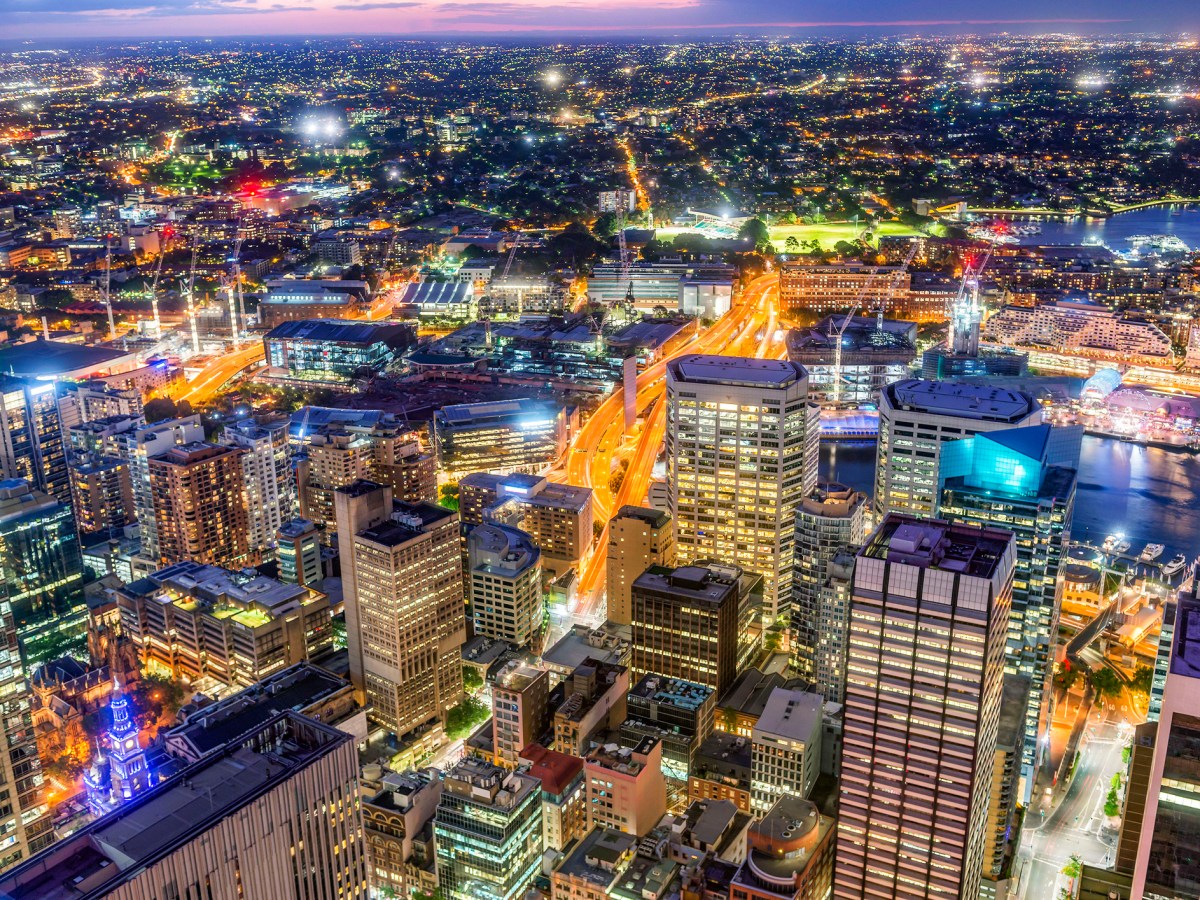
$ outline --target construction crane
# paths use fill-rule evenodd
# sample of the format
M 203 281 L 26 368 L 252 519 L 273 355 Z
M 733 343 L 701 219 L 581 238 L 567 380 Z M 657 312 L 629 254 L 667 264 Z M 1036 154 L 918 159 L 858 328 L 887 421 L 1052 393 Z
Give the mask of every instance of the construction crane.
M 620 295 L 621 299 L 616 302 L 623 307 L 626 322 L 631 320 L 635 301 L 632 282 L 630 275 L 632 260 L 626 241 L 625 227 L 626 223 L 624 204 L 618 203 L 616 227 L 617 225 L 618 250 L 620 269 L 618 281 L 618 293 L 622 285 L 626 287 L 624 293 Z
M 880 299 L 876 312 L 876 333 L 882 333 L 886 306 L 893 298 L 902 278 L 903 278 L 916 255 L 919 245 L 914 239 L 910 244 L 910 248 L 901 266 L 894 272 L 886 292 Z
M 501 276 L 501 280 L 506 287 L 508 280 L 520 243 L 520 235 L 518 233 L 511 247 L 503 270 Z M 522 301 L 520 289 L 517 292 L 517 316 L 520 318 L 522 310 Z
M 956 355 L 977 356 L 979 351 L 979 331 L 982 320 L 982 309 L 979 299 L 979 285 L 980 277 L 987 265 L 997 243 L 993 239 L 981 261 L 977 263 L 973 260 L 965 267 L 961 284 L 952 306 L 951 315 L 951 330 L 949 344 L 951 351 Z
M 192 253 L 186 291 L 187 297 L 187 308 L 190 321 L 191 338 L 193 354 L 198 356 L 200 349 L 197 315 L 194 300 L 194 291 L 195 273 L 197 260 L 198 246 L 193 239 Z
M 232 266 L 232 273 L 226 284 L 227 299 L 231 323 L 231 330 L 233 346 L 235 351 L 240 350 L 241 342 L 239 331 L 240 322 L 235 304 L 235 291 L 238 305 L 242 304 L 241 277 L 239 260 L 243 240 L 239 224 L 238 232 L 235 242 L 233 255 L 231 260 Z M 244 318 L 244 305 L 241 311 Z
M 108 338 L 110 342 L 115 340 L 115 328 L 114 317 L 111 299 L 111 235 L 105 234 L 105 273 L 104 300 L 107 312 L 108 332 Z
M 162 332 L 161 322 L 157 291 L 162 269 L 163 261 L 165 254 L 165 248 L 161 249 L 156 262 L 155 272 L 150 289 L 150 297 L 156 338 L 161 338 Z
M 870 268 L 868 273 L 849 313 L 844 316 L 840 326 L 835 330 L 833 318 L 831 317 L 828 332 L 828 336 L 836 338 L 834 350 L 833 395 L 833 401 L 835 405 L 840 403 L 842 378 L 842 361 L 844 336 L 849 325 L 862 307 L 868 292 L 875 278 L 879 272 L 879 265 Z

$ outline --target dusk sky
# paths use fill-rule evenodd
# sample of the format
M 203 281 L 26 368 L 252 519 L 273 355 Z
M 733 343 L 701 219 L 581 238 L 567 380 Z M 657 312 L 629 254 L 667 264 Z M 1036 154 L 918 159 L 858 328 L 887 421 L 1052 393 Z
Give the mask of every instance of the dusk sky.
M 1152 4 L 1121 0 L 1013 0 L 999 4 L 965 0 L 867 0 L 819 3 L 790 0 L 580 0 L 566 3 L 549 0 L 0 0 L 0 9 L 7 11 L 4 38 L 261 35 L 465 35 L 498 34 L 644 35 L 648 33 L 690 35 L 737 31 L 744 34 L 787 33 L 797 37 L 821 34 L 974 32 L 1178 33 L 1200 29 L 1200 4 L 1193 0 L 1173 0 Z

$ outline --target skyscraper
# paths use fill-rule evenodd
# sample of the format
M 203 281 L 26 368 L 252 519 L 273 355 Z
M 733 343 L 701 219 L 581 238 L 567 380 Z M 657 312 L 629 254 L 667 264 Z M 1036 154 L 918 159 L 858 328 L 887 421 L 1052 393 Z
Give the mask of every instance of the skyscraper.
M 822 483 L 797 506 L 795 520 L 795 557 L 793 581 L 793 604 L 791 622 L 794 664 L 802 676 L 812 679 L 816 678 L 816 658 L 824 624 L 821 599 L 827 582 L 830 561 L 841 548 L 859 548 L 865 536 L 865 516 L 866 496 L 841 484 Z
M 1195 862 L 1200 844 L 1200 808 L 1196 799 L 1200 794 L 1200 600 L 1194 587 L 1178 594 L 1173 645 L 1152 752 L 1144 813 L 1133 872 L 1131 897 L 1146 900 L 1178 900 L 1198 896 L 1200 877 Z
M 667 365 L 667 421 L 666 436 L 669 506 L 675 521 L 679 556 L 683 560 L 709 558 L 763 575 L 763 618 L 766 625 L 788 616 L 791 604 L 794 508 L 816 487 L 819 419 L 816 407 L 808 402 L 807 372 L 801 365 L 783 361 L 697 355 L 676 359 Z
M 262 424 L 251 421 L 241 421 L 224 429 L 220 443 L 242 449 L 241 462 L 247 514 L 248 540 L 251 550 L 260 556 L 272 554 L 279 528 L 290 519 L 297 506 L 294 475 L 288 450 L 288 420 L 284 418 Z
M 165 420 L 124 432 L 119 436 L 123 441 L 122 457 L 129 462 L 135 507 L 142 545 L 142 555 L 156 565 L 162 559 L 154 493 L 151 485 L 149 461 L 178 445 L 204 440 L 204 432 L 198 414 L 184 418 Z
M 977 898 L 988 831 L 987 813 L 998 727 L 1007 621 L 1010 613 L 1015 551 L 1011 532 L 889 514 L 867 541 L 857 558 L 850 615 L 850 655 L 845 696 L 835 898 Z
M 1041 423 L 1041 408 L 1032 396 L 1022 392 L 979 384 L 928 381 L 910 379 L 887 385 L 881 393 L 878 450 L 873 504 L 877 516 L 892 512 L 929 516 L 936 515 L 939 501 L 938 477 L 940 456 L 944 443 L 981 433 Z
M 454 511 L 429 504 L 410 504 L 393 501 L 391 487 L 360 480 L 335 492 L 335 503 L 345 603 L 350 675 L 361 702 L 370 703 L 375 719 L 399 735 L 443 717 L 463 696 L 460 650 L 466 635 L 458 517 Z
M 539 551 L 528 534 L 518 529 L 500 525 L 484 524 L 475 527 L 467 537 L 468 559 L 469 599 L 475 633 L 507 642 L 519 648 L 538 644 L 545 626 L 546 608 Z
M 248 542 L 248 516 L 240 449 L 195 441 L 174 447 L 147 461 L 159 557 L 167 565 L 183 561 L 193 561 L 237 569 L 257 559 Z
M 661 511 L 635 506 L 623 506 L 609 522 L 609 530 L 606 586 L 608 619 L 619 624 L 631 624 L 632 582 L 651 566 L 673 567 L 676 563 L 676 544 L 674 523 L 670 515 Z
M 0 477 L 25 479 L 36 489 L 50 495 L 68 507 L 71 502 L 64 434 L 55 383 L 0 374 Z
M 940 514 L 947 521 L 1005 528 L 1016 535 L 1015 574 L 1005 662 L 1006 673 L 1026 677 L 1030 682 L 1022 764 L 1021 802 L 1026 805 L 1031 798 L 1036 770 L 1046 745 L 1040 740 L 1049 732 L 1053 646 L 1057 636 L 1061 591 L 1059 574 L 1070 532 L 1076 487 L 1076 474 L 1082 430 L 1041 425 L 989 432 L 943 444 L 939 472 L 941 493 Z

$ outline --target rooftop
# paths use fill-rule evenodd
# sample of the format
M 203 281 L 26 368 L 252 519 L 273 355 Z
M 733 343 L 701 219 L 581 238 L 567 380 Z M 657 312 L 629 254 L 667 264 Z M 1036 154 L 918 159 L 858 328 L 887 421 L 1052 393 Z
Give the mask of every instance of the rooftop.
M 359 532 L 357 537 L 387 547 L 399 546 L 430 530 L 431 526 L 456 515 L 454 511 L 434 504 L 426 503 L 413 504 L 401 501 L 394 501 L 391 518 Z M 340 488 L 339 491 L 351 491 L 362 485 L 369 485 L 369 490 L 378 487 L 368 482 L 358 482 L 348 488 Z
M 708 355 L 688 355 L 668 363 L 668 371 L 673 381 L 678 382 L 729 385 L 739 385 L 781 389 L 808 378 L 807 373 L 803 366 L 789 361 Z
M 47 379 L 89 374 L 93 371 L 104 370 L 116 361 L 128 357 L 131 361 L 134 355 L 124 350 L 37 339 L 33 341 L 6 345 L 0 348 L 0 371 L 7 375 L 37 379 Z
M 1181 590 L 1177 596 L 1176 613 L 1176 624 L 1174 632 L 1174 644 L 1170 660 L 1170 674 L 1200 679 L 1200 598 L 1197 594 L 1196 584 L 1200 584 L 1200 564 L 1193 564 L 1192 588 L 1186 591 Z
M 554 796 L 560 796 L 581 773 L 584 766 L 583 760 L 576 756 L 545 748 L 540 744 L 534 743 L 527 746 L 519 752 L 519 756 L 526 765 L 525 772 L 541 782 L 543 791 Z
M 371 344 L 382 342 L 394 347 L 406 347 L 413 335 L 410 325 L 387 322 L 373 322 L 361 320 L 327 319 L 305 319 L 282 322 L 266 335 L 266 340 L 276 340 L 291 339 L 340 343 Z
M 585 881 L 607 890 L 621 874 L 633 856 L 638 843 L 637 837 L 615 829 L 598 827 L 593 829 L 562 858 L 555 870 L 555 874 Z
M 625 505 L 619 509 L 614 519 L 635 519 L 643 521 L 648 525 L 655 528 L 663 528 L 671 519 L 668 512 L 649 508 L 630 505 Z
M 823 699 L 819 695 L 793 689 L 777 688 L 770 693 L 762 713 L 754 727 L 754 732 L 761 732 L 801 741 L 808 741 L 822 722 Z
M 958 418 L 1006 422 L 1014 424 L 1022 423 L 1035 414 L 1040 414 L 1040 407 L 1032 396 L 1024 392 L 981 384 L 907 379 L 887 385 L 882 392 L 884 404 L 892 408 Z
M 680 709 L 695 710 L 701 707 L 713 694 L 712 688 L 676 678 L 666 678 L 652 674 L 646 674 L 629 693 L 642 698 L 649 699 L 656 703 L 673 706 Z
M 441 407 L 436 416 L 447 426 L 476 424 L 494 420 L 508 419 L 524 415 L 533 416 L 558 415 L 560 411 L 558 407 L 551 403 L 529 399 L 516 399 L 463 404 L 457 404 Z
M 275 617 L 299 606 L 312 597 L 321 595 L 304 586 L 285 583 L 251 570 L 234 571 L 190 561 L 181 561 L 125 586 L 132 593 L 154 593 L 157 589 L 164 588 L 178 595 L 207 603 L 219 610 L 228 609 L 227 603 L 259 606 Z
M 448 794 L 469 798 L 472 802 L 495 809 L 506 810 L 514 809 L 527 798 L 530 792 L 541 789 L 541 784 L 535 777 L 519 772 L 511 772 L 477 757 L 467 756 L 445 773 L 443 802 Z
M 859 553 L 860 558 L 885 559 L 895 564 L 959 573 L 988 580 L 995 575 L 1003 559 L 1011 555 L 1009 548 L 1013 543 L 1013 533 L 996 528 L 985 528 L 969 525 L 953 525 L 943 520 L 926 519 L 890 513 L 868 539 L 866 546 Z
M 719 567 L 692 565 L 678 567 L 674 569 L 660 566 L 652 566 L 634 580 L 632 587 L 634 591 L 655 591 L 669 594 L 677 598 L 719 604 L 731 595 L 737 596 L 738 582 L 742 573 L 736 566 L 723 566 Z

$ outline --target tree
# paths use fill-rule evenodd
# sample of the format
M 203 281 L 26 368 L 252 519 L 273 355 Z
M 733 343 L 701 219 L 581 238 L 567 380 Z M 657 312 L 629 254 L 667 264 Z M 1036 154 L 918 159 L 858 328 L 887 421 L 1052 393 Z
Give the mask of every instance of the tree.
M 1079 671 L 1075 668 L 1067 668 L 1055 675 L 1057 684 L 1063 689 L 1069 691 L 1077 681 L 1079 676 Z
M 1062 870 L 1062 874 L 1073 880 L 1080 877 L 1082 869 L 1082 862 L 1080 857 L 1076 854 L 1072 854 L 1067 863 Z
M 798 253 L 800 249 L 800 244 L 797 238 L 793 235 L 787 237 L 785 244 L 785 248 L 788 253 Z
M 490 716 L 490 709 L 478 698 L 468 695 L 457 705 L 449 710 L 447 714 L 446 733 L 451 740 L 456 740 L 467 736 Z
M 63 288 L 51 288 L 41 293 L 37 299 L 38 305 L 43 308 L 55 310 L 59 310 L 71 305 L 75 302 L 75 297 L 71 290 Z
M 483 679 L 477 668 L 473 666 L 463 665 L 462 669 L 463 681 L 465 690 L 470 693 L 474 693 L 483 687 Z
M 592 227 L 592 232 L 597 238 L 606 239 L 613 237 L 617 233 L 618 219 L 616 214 L 612 212 L 604 212 L 599 215 Z
M 143 413 L 147 422 L 151 424 L 156 422 L 176 417 L 177 408 L 176 403 L 169 397 L 160 397 L 147 401 L 144 405 Z
M 1091 684 L 1099 697 L 1115 697 L 1119 695 L 1122 688 L 1122 682 L 1112 670 L 1106 667 L 1101 667 L 1091 673 Z
M 770 234 L 768 226 L 759 218 L 753 218 L 744 223 L 739 230 L 738 237 L 744 240 L 749 240 L 756 248 L 770 243 Z
M 1151 691 L 1153 684 L 1154 672 L 1152 667 L 1144 665 L 1139 665 L 1135 670 L 1131 683 L 1131 687 L 1135 690 L 1147 694 Z
M 439 493 L 438 504 L 446 508 L 457 511 L 459 508 L 459 485 L 456 483 L 449 483 L 441 486 Z

